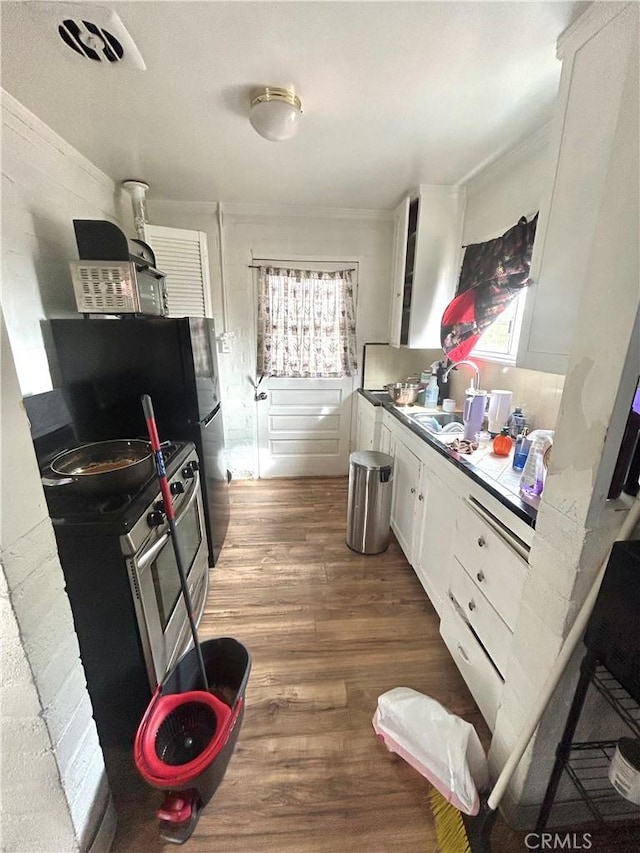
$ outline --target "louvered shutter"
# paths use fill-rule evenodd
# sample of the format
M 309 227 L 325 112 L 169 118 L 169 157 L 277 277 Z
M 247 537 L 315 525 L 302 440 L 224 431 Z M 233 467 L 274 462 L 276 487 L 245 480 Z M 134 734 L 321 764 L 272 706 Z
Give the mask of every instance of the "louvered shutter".
M 198 316 L 212 317 L 209 267 L 206 234 L 202 232 L 151 225 L 145 225 L 145 240 L 151 247 L 155 253 L 157 268 L 166 274 L 166 283 L 168 303 L 168 317 Z

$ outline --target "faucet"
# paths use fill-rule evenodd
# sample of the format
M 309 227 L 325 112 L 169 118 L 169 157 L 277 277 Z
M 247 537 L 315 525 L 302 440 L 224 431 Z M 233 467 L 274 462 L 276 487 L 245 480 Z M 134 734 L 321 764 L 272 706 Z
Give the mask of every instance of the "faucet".
M 476 391 L 480 390 L 480 373 L 479 369 L 475 363 L 469 360 L 461 360 L 451 365 L 444 373 L 442 381 L 445 383 L 452 369 L 464 363 L 474 369 L 475 375 L 471 380 L 471 389 Z M 474 379 L 476 384 L 474 385 Z

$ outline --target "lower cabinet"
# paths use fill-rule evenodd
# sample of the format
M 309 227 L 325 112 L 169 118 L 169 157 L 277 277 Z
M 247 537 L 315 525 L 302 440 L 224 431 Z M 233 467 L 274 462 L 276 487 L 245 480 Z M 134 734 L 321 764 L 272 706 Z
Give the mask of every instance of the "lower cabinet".
M 440 627 L 440 634 L 475 700 L 490 730 L 493 731 L 499 705 L 501 701 L 504 683 L 485 650 L 451 599 L 447 599 L 444 605 Z
M 364 450 L 374 450 L 376 441 L 376 428 L 378 408 L 369 402 L 361 395 L 357 395 L 356 418 L 356 445 L 354 449 L 359 451 Z
M 414 568 L 438 614 L 442 616 L 442 609 L 448 593 L 456 515 L 459 499 L 451 488 L 423 460 L 418 498 L 423 504 L 419 533 L 420 537 Z
M 424 496 L 420 491 L 422 464 L 419 458 L 401 441 L 396 438 L 394 450 L 394 462 L 393 485 L 391 517 L 391 526 L 408 561 L 414 566 L 422 517 L 422 507 L 424 503 Z
M 430 458 L 434 453 L 426 445 L 422 453 L 413 452 L 396 434 L 394 444 L 394 483 L 391 518 L 392 528 L 405 555 L 415 571 L 436 610 L 440 614 L 448 591 L 452 541 L 455 525 L 457 497 L 453 491 L 435 472 L 433 462 Z
M 391 520 L 392 528 L 404 553 L 441 618 L 440 633 L 489 726 L 493 730 L 511 655 L 512 639 L 528 569 L 528 554 L 533 531 L 480 486 L 472 481 L 385 411 L 378 426 L 377 448 L 394 456 L 394 475 Z

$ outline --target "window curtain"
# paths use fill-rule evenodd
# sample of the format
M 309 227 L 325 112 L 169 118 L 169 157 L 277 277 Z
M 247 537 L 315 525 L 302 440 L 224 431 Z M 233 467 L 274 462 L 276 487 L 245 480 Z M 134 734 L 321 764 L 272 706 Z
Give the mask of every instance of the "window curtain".
M 447 307 L 443 315 L 441 329 L 441 342 L 444 351 L 452 361 L 458 361 L 467 357 L 484 332 L 497 318 L 529 282 L 531 256 L 537 221 L 537 214 L 529 223 L 524 216 L 511 228 L 500 237 L 486 242 L 467 246 L 465 253 L 455 298 Z
M 257 366 L 259 374 L 275 377 L 336 377 L 355 374 L 357 368 L 353 287 L 350 271 L 325 272 L 267 267 L 259 267 Z

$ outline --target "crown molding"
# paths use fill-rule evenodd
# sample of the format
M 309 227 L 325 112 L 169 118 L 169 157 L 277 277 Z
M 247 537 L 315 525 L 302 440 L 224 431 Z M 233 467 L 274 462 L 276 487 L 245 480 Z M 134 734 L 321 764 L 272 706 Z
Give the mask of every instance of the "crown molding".
M 89 177 L 112 192 L 116 193 L 116 184 L 112 179 L 14 97 L 4 89 L 0 89 L 0 97 L 3 115 L 3 123 L 5 122 L 29 141 L 34 142 L 40 141 L 48 146 L 55 148 L 61 155 L 67 157 L 80 169 L 89 175 Z M 29 129 L 25 136 L 25 128 Z
M 565 52 L 576 50 L 628 7 L 637 6 L 637 2 L 593 2 L 585 11 L 562 32 L 556 41 L 556 57 L 563 60 Z
M 252 222 L 268 219 L 288 219 L 293 218 L 338 220 L 374 222 L 384 222 L 391 221 L 393 216 L 393 210 L 378 210 L 286 205 L 265 205 L 246 203 L 221 203 L 220 206 L 224 213 L 225 220 L 237 222 L 247 221 Z
M 537 130 L 514 145 L 494 155 L 470 172 L 462 181 L 469 194 L 476 192 L 487 184 L 496 180 L 536 154 L 544 150 L 550 141 L 553 123 L 552 119 Z

